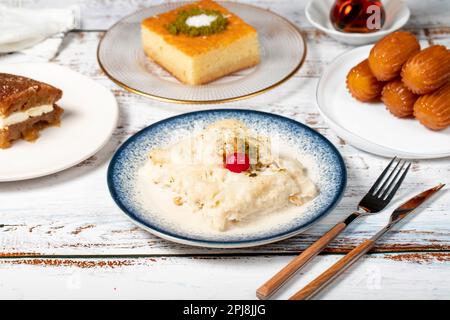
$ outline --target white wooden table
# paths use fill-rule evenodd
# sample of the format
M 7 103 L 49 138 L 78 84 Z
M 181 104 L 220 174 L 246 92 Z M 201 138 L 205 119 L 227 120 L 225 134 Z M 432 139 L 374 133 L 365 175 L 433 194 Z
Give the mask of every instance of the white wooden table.
M 256 248 L 237 250 L 210 250 L 173 244 L 142 231 L 127 220 L 110 198 L 105 179 L 107 165 L 116 148 L 132 134 L 154 122 L 184 112 L 207 107 L 168 104 L 147 99 L 128 92 L 112 83 L 100 70 L 96 60 L 97 45 L 105 30 L 123 16 L 157 1 L 140 0 L 126 1 L 97 0 L 93 1 L 22 0 L 12 2 L 31 7 L 62 7 L 74 2 L 81 4 L 83 15 L 82 29 L 71 32 L 66 36 L 62 50 L 52 62 L 67 66 L 96 80 L 113 91 L 121 107 L 120 122 L 110 142 L 102 151 L 76 167 L 54 175 L 29 181 L 0 184 L 0 298 L 132 298 L 253 299 L 258 286 L 293 257 L 351 211 L 388 161 L 355 149 L 336 136 L 319 116 L 315 103 L 315 87 L 326 65 L 337 55 L 352 48 L 336 42 L 312 27 L 304 16 L 305 1 L 256 0 L 251 2 L 281 14 L 297 24 L 306 37 L 308 48 L 306 63 L 292 79 L 274 90 L 254 98 L 219 106 L 256 109 L 280 114 L 308 124 L 333 142 L 344 157 L 348 170 L 348 186 L 342 202 L 329 216 L 303 234 L 285 241 Z M 345 273 L 333 286 L 317 297 L 324 299 L 450 299 L 450 192 L 445 191 L 427 208 L 382 239 L 373 251 Z M 388 211 L 355 223 L 327 248 L 325 252 L 299 274 L 277 298 L 286 298 L 363 240 L 375 233 L 388 220 Z M 407 27 L 421 39 L 450 46 L 450 2 L 444 0 L 407 1 L 413 13 Z M 415 161 L 399 195 L 404 198 L 440 181 L 449 183 L 450 163 L 448 159 Z

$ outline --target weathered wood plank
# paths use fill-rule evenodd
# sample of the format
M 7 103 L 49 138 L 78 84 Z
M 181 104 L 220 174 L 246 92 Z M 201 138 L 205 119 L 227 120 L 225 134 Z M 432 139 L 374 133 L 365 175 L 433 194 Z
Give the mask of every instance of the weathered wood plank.
M 304 248 L 353 209 L 387 162 L 381 158 L 364 153 L 348 145 L 328 129 L 315 108 L 315 87 L 323 68 L 338 54 L 351 48 L 326 38 L 319 38 L 315 31 L 309 29 L 304 31 L 308 39 L 309 51 L 305 65 L 296 76 L 275 90 L 254 98 L 233 103 L 214 106 L 188 106 L 158 102 L 138 96 L 121 89 L 104 76 L 98 67 L 95 56 L 96 49 L 101 33 L 93 32 L 69 33 L 62 51 L 54 62 L 74 69 L 95 79 L 113 91 L 121 107 L 121 116 L 119 125 L 108 145 L 92 158 L 73 168 L 58 174 L 30 181 L 0 184 L 0 194 L 2 201 L 0 220 L 0 251 L 3 255 L 32 254 L 183 254 L 219 252 L 176 245 L 156 238 L 134 227 L 120 212 L 109 197 L 105 180 L 107 163 L 118 145 L 135 132 L 156 121 L 183 112 L 215 107 L 249 108 L 277 113 L 308 124 L 329 138 L 344 156 L 349 172 L 348 188 L 343 201 L 332 214 L 307 232 L 290 240 L 256 249 L 231 251 L 236 252 L 257 252 L 262 253 L 295 252 Z M 447 211 L 450 196 L 447 192 L 426 211 L 409 223 L 405 227 L 380 241 L 375 250 L 382 251 L 450 249 L 450 218 Z M 449 159 L 428 161 L 415 161 L 413 169 L 405 183 L 403 195 L 420 190 L 450 176 Z M 375 232 L 387 219 L 387 214 L 381 214 L 354 225 L 326 250 L 330 252 L 344 252 Z M 431 28 L 427 35 L 417 32 L 421 37 L 441 41 L 449 38 L 444 32 Z
M 120 123 L 109 144 L 92 158 L 73 168 L 52 176 L 21 182 L 0 184 L 0 298 L 136 298 L 253 299 L 256 287 L 293 258 L 289 255 L 303 249 L 351 211 L 386 163 L 385 159 L 360 152 L 340 139 L 324 124 L 315 107 L 315 89 L 318 79 L 329 61 L 353 47 L 338 43 L 311 27 L 304 16 L 304 1 L 242 0 L 282 14 L 300 27 L 308 43 L 308 56 L 301 70 L 289 81 L 275 90 L 248 100 L 214 106 L 183 106 L 153 101 L 130 93 L 113 84 L 99 69 L 95 56 L 98 42 L 103 33 L 95 30 L 104 30 L 124 16 L 148 5 L 160 3 L 165 0 L 91 0 L 6 0 L 2 2 L 34 8 L 49 7 L 64 7 L 71 4 L 80 4 L 83 16 L 82 29 L 90 32 L 72 32 L 67 35 L 61 53 L 54 59 L 55 63 L 67 66 L 95 79 L 113 91 L 121 107 Z M 106 166 L 117 146 L 132 134 L 151 123 L 179 113 L 213 107 L 248 108 L 278 113 L 308 124 L 329 138 L 344 156 L 349 172 L 349 183 L 344 199 L 335 211 L 317 225 L 301 235 L 282 242 L 257 248 L 241 250 L 211 250 L 188 247 L 167 242 L 142 231 L 127 220 L 109 197 L 105 180 Z M 348 271 L 331 289 L 317 297 L 326 299 L 447 299 L 450 295 L 450 254 L 446 252 L 375 253 L 365 257 Z M 450 195 L 448 191 L 439 196 L 431 206 L 380 241 L 374 251 L 427 251 L 450 250 L 450 216 L 448 210 Z M 445 0 L 407 1 L 413 14 L 407 27 L 423 41 L 450 46 L 449 2 Z M 439 181 L 447 182 L 450 172 L 450 164 L 448 159 L 415 162 L 400 194 L 405 197 Z M 388 211 L 356 223 L 330 245 L 326 252 L 343 253 L 373 234 L 387 221 Z M 277 298 L 286 298 L 342 256 L 331 254 L 321 256 L 301 272 Z M 252 254 L 233 257 L 223 254 Z M 258 254 L 278 254 L 269 258 Z M 71 254 L 85 258 L 70 258 Z M 115 258 L 100 257 L 119 255 Z M 194 257 L 188 255 L 206 255 Z
M 30 181 L 0 184 L 0 192 L 2 199 L 0 238 L 1 251 L 4 255 L 22 253 L 43 254 L 182 254 L 219 252 L 176 245 L 156 238 L 134 227 L 121 213 L 109 196 L 105 181 L 107 162 L 118 144 L 126 136 L 115 135 L 113 140 L 93 158 L 74 168 L 52 176 Z M 345 196 L 339 207 L 325 219 L 308 231 L 298 237 L 276 244 L 248 250 L 221 251 L 221 253 L 246 252 L 274 253 L 279 252 L 296 252 L 308 245 L 353 209 L 364 191 L 368 189 L 370 183 L 381 170 L 385 162 L 375 156 L 348 153 L 345 157 L 349 171 L 349 185 Z M 437 199 L 429 209 L 417 216 L 400 230 L 381 240 L 376 249 L 382 251 L 450 249 L 449 215 L 447 210 L 449 195 L 447 191 Z M 400 195 L 405 196 L 435 183 L 437 178 L 448 176 L 448 160 L 443 160 L 415 162 L 412 172 L 406 181 L 404 191 Z M 386 222 L 388 215 L 385 213 L 362 220 L 351 227 L 329 247 L 328 251 L 344 252 L 371 235 Z M 342 152 L 352 147 L 339 145 Z
M 290 260 L 291 256 L 275 257 L 156 258 L 92 259 L 49 258 L 37 259 L 0 259 L 0 299 L 31 299 L 35 298 L 44 299 L 188 299 L 255 299 L 255 289 Z M 315 298 L 323 299 L 447 299 L 450 295 L 450 255 L 446 253 L 417 253 L 415 254 L 381 254 L 365 256 L 340 277 L 335 283 Z M 274 298 L 284 300 L 339 259 L 340 255 L 328 255 L 319 257 L 299 274 Z

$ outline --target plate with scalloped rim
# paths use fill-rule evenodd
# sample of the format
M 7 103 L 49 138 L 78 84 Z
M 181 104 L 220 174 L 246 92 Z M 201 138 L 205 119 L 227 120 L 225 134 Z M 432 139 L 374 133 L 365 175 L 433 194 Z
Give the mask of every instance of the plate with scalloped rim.
M 113 199 L 126 216 L 143 229 L 164 239 L 188 245 L 219 248 L 235 248 L 261 245 L 285 239 L 303 232 L 329 213 L 338 203 L 345 189 L 347 176 L 344 161 L 335 147 L 322 135 L 305 125 L 294 120 L 273 114 L 258 111 L 235 109 L 217 109 L 183 114 L 160 121 L 149 126 L 128 139 L 117 151 L 110 163 L 107 176 L 108 186 Z M 241 120 L 254 132 L 265 135 L 288 145 L 294 156 L 304 164 L 310 176 L 319 189 L 319 194 L 315 199 L 295 210 L 293 214 L 282 216 L 273 223 L 264 223 L 265 217 L 277 212 L 255 216 L 256 222 L 250 227 L 245 226 L 223 231 L 190 229 L 182 223 L 175 223 L 165 217 L 160 203 L 150 203 L 142 198 L 142 185 L 138 183 L 140 170 L 147 160 L 149 151 L 157 147 L 170 145 L 190 133 L 201 131 L 209 124 L 222 119 L 234 119 Z

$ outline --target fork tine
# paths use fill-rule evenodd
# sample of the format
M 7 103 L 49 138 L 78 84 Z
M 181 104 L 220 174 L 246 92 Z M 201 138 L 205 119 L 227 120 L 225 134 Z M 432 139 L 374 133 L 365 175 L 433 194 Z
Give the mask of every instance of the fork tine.
M 393 169 L 390 173 L 389 175 L 384 181 L 382 185 L 374 194 L 374 196 L 379 196 L 381 193 L 382 195 L 383 189 L 384 191 L 387 184 L 388 186 L 388 183 L 391 183 L 391 178 L 397 171 L 397 169 L 402 161 L 400 158 L 397 163 Z
M 410 162 L 404 171 L 402 175 L 387 197 L 385 200 L 385 201 L 389 202 L 393 197 L 396 193 L 402 183 L 410 168 L 411 164 L 411 162 Z
M 398 157 L 394 157 L 383 171 L 376 181 L 375 182 L 371 188 L 368 192 L 368 194 L 372 194 L 377 188 L 377 187 L 380 183 L 388 171 L 392 164 L 396 159 Z
M 395 170 L 396 169 L 398 165 L 396 167 L 394 170 L 395 171 L 395 175 L 384 190 L 380 190 L 379 193 L 379 197 L 382 199 L 384 199 L 392 187 L 396 183 L 397 179 L 402 172 L 403 168 L 405 167 L 406 161 L 403 161 L 403 162 L 398 170 Z M 400 163 L 402 161 L 399 161 L 399 165 Z

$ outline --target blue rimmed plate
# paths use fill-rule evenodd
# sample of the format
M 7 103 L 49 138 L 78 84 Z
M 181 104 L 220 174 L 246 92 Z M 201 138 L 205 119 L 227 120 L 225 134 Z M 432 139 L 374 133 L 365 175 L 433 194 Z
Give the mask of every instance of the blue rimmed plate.
M 304 231 L 329 213 L 338 204 L 346 185 L 346 169 L 342 157 L 334 146 L 323 136 L 307 126 L 291 119 L 268 113 L 249 110 L 218 109 L 183 114 L 157 122 L 142 130 L 127 140 L 118 150 L 111 161 L 107 175 L 109 189 L 114 200 L 121 209 L 134 223 L 153 234 L 168 240 L 188 245 L 221 248 L 231 248 L 257 246 L 289 238 Z M 186 216 L 184 222 L 169 219 L 162 209 L 163 201 L 148 201 L 145 196 L 139 173 L 147 161 L 149 151 L 157 147 L 170 145 L 190 133 L 202 130 L 209 124 L 218 120 L 231 118 L 241 120 L 253 131 L 279 141 L 290 150 L 290 156 L 295 157 L 305 165 L 309 175 L 319 188 L 319 195 L 309 203 L 285 214 L 278 212 L 265 215 L 257 215 L 252 222 L 226 231 L 216 231 L 211 228 L 196 228 L 194 223 L 188 223 L 195 220 L 194 214 Z

